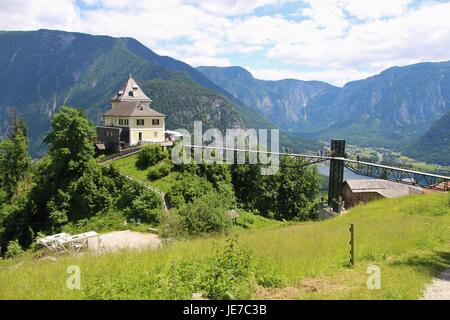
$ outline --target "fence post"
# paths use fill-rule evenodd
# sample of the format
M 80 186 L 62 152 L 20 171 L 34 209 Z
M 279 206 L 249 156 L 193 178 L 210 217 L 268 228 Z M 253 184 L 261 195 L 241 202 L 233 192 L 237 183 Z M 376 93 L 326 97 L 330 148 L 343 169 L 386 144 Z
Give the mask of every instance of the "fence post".
M 350 256 L 351 254 L 350 262 L 351 266 L 354 266 L 355 262 L 355 250 L 354 246 L 355 242 L 354 233 L 354 224 L 352 223 L 349 230 L 350 232 Z

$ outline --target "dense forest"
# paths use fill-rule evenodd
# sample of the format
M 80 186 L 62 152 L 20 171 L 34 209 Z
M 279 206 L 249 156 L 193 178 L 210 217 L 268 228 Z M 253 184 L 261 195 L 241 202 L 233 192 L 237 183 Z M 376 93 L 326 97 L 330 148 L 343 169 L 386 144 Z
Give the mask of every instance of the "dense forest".
M 172 208 L 164 212 L 160 196 L 138 183 L 125 178 L 113 165 L 101 163 L 101 157 L 97 158 L 94 149 L 95 132 L 94 127 L 81 110 L 65 107 L 53 116 L 51 130 L 44 140 L 48 147 L 48 154 L 36 161 L 32 161 L 28 153 L 28 140 L 26 124 L 19 118 L 13 119 L 9 136 L 0 143 L 0 243 L 3 254 L 15 247 L 29 248 L 38 236 L 62 231 L 69 232 L 117 230 L 125 228 L 124 221 L 134 218 L 159 228 L 162 236 L 179 237 L 201 236 L 207 234 L 228 232 L 232 222 L 226 212 L 231 209 L 244 209 L 265 217 L 281 220 L 307 220 L 313 217 L 320 188 L 320 179 L 314 167 L 297 168 L 289 167 L 282 158 L 277 175 L 265 176 L 260 174 L 260 165 L 193 164 L 174 165 L 169 159 L 169 152 L 156 145 L 145 146 L 139 154 L 135 166 L 142 168 L 150 167 L 148 180 L 156 179 L 173 171 L 181 173 L 166 196 Z

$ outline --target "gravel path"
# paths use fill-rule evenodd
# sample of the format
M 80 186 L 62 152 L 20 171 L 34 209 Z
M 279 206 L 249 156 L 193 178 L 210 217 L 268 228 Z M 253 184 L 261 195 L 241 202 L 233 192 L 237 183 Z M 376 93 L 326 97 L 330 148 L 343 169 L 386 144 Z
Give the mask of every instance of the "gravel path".
M 450 269 L 447 269 L 436 278 L 426 287 L 423 295 L 422 300 L 450 300 Z
M 150 234 L 131 231 L 125 230 L 127 231 L 118 231 L 100 235 L 100 241 L 101 245 L 100 250 L 103 252 L 107 251 L 109 252 L 128 249 L 136 250 L 149 249 L 156 249 L 161 247 L 162 243 L 158 236 L 154 234 Z M 89 249 L 96 251 L 98 250 L 97 239 L 90 239 L 89 244 Z

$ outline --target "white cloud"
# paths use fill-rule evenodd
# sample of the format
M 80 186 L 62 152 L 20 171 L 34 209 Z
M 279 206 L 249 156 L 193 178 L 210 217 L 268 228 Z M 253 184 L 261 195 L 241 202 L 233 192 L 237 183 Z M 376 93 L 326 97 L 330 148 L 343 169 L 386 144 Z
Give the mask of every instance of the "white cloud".
M 61 0 L 50 2 L 46 0 L 16 0 L 13 5 L 4 0 L 0 0 L 0 30 L 25 30 L 43 28 L 59 29 L 109 35 L 134 37 L 157 52 L 169 55 L 195 65 L 230 65 L 238 55 L 241 61 L 255 61 L 253 67 L 258 74 L 265 77 L 313 79 L 325 80 L 337 84 L 369 75 L 365 70 L 375 73 L 393 65 L 401 65 L 423 61 L 448 60 L 450 53 L 450 2 L 427 0 L 418 1 L 412 0 L 218 0 L 213 1 L 191 0 L 140 1 L 132 0 L 81 0 L 85 5 L 82 9 L 76 5 L 81 1 Z M 293 68 L 258 69 L 254 66 L 266 64 L 260 62 L 268 62 L 272 65 L 291 63 Z M 297 72 L 304 66 L 319 67 L 324 72 Z M 292 2 L 289 7 L 294 15 L 276 10 L 287 1 Z M 251 15 L 255 10 L 264 7 L 269 14 L 262 16 Z
M 290 43 L 277 43 L 268 52 L 269 57 L 273 59 L 280 59 L 293 63 L 346 68 L 365 67 L 377 70 L 381 67 L 420 61 L 435 60 L 444 60 L 449 58 L 450 40 L 450 21 L 448 14 L 450 10 L 450 3 L 433 3 L 416 9 L 400 17 L 384 20 L 376 20 L 365 23 L 352 25 L 347 31 L 345 35 L 340 37 L 326 37 L 319 39 L 310 38 L 294 40 Z
M 407 11 L 409 5 L 415 1 L 413 0 L 345 0 L 341 1 L 341 5 L 344 9 L 349 14 L 360 19 L 373 19 L 387 17 L 394 17 L 399 16 L 403 14 Z
M 210 13 L 222 16 L 230 16 L 243 15 L 248 14 L 252 12 L 256 9 L 267 5 L 276 4 L 283 1 L 277 0 L 206 0 L 187 0 L 187 4 L 193 4 Z
M 15 0 L 14 2 L 6 1 L 0 1 L 0 30 L 26 30 L 44 28 L 49 28 L 72 29 L 77 27 L 79 23 L 79 10 L 74 4 L 72 0 L 60 0 L 56 1 L 34 0 L 31 2 L 27 0 Z

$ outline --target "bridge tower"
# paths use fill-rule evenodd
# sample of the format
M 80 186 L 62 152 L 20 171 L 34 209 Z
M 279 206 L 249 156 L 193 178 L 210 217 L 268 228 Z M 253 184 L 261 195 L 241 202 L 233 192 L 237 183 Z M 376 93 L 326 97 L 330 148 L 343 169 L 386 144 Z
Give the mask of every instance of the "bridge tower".
M 341 190 L 343 182 L 344 172 L 344 161 L 335 159 L 331 159 L 330 162 L 329 185 L 328 198 L 328 204 L 333 207 L 334 211 L 336 211 L 333 205 L 333 201 L 339 201 L 339 197 Z M 345 148 L 345 140 L 331 140 L 331 157 L 346 157 Z

